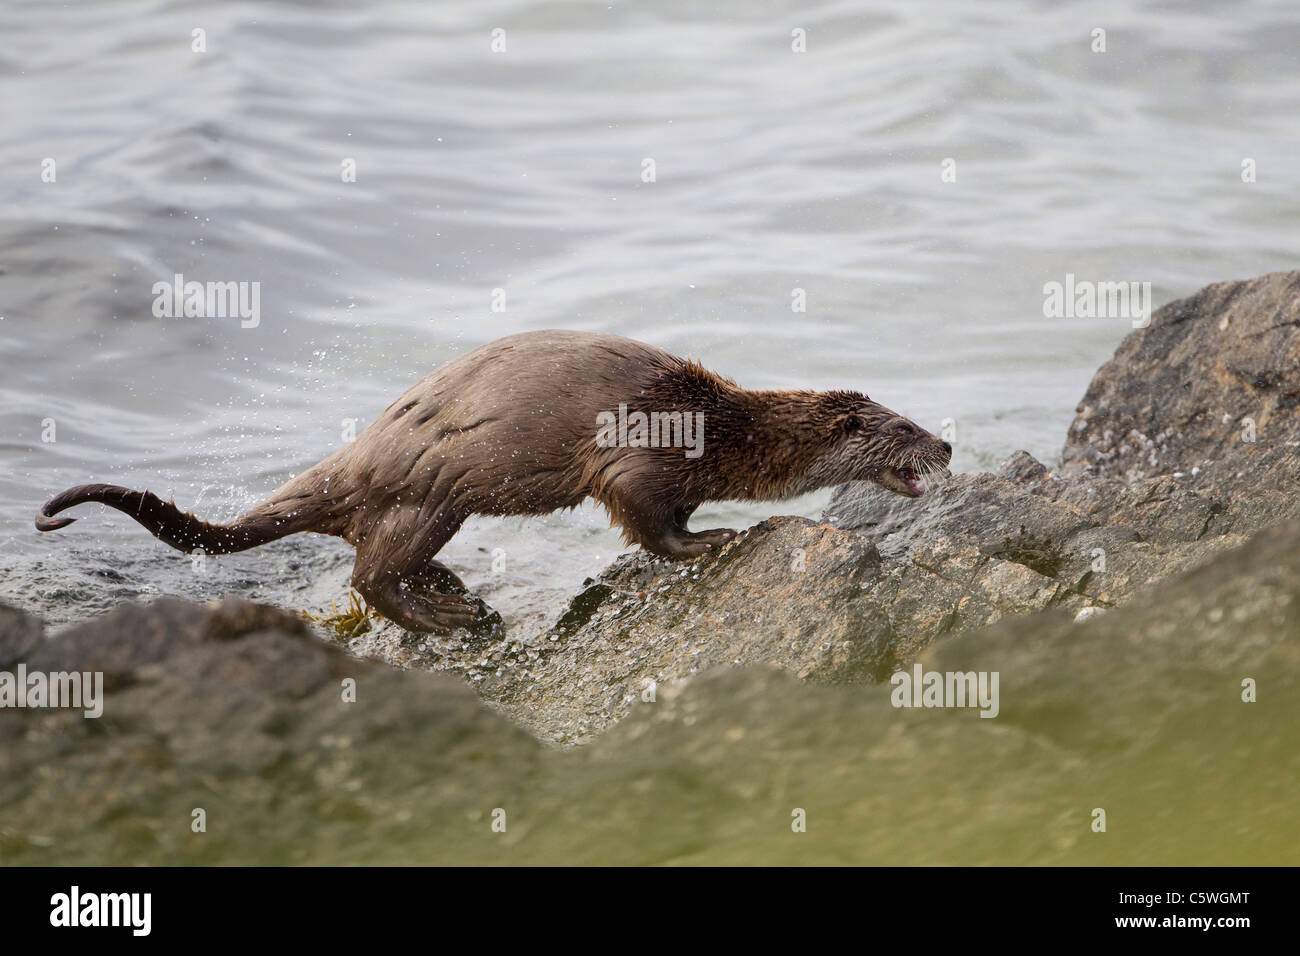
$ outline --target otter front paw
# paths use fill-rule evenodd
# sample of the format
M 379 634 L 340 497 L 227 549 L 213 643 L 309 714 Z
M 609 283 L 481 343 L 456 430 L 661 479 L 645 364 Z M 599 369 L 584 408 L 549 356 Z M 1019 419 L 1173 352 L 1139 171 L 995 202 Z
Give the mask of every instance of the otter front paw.
M 678 559 L 691 559 L 718 550 L 737 535 L 737 531 L 730 529 L 714 529 L 701 532 L 693 532 L 677 531 L 660 542 L 658 547 L 651 549 L 662 555 Z

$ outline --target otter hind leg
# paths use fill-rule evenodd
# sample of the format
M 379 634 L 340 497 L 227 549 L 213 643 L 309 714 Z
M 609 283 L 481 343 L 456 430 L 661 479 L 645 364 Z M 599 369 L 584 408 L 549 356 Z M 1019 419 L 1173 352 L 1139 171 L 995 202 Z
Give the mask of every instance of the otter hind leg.
M 359 545 L 351 584 L 369 604 L 394 623 L 410 631 L 446 633 L 459 628 L 469 628 L 476 633 L 493 631 L 502 619 L 480 599 L 471 595 L 461 578 L 432 556 L 454 535 L 461 522 L 440 514 L 424 522 L 386 515 L 375 522 Z
M 389 568 L 364 566 L 359 561 L 353 572 L 352 585 L 370 605 L 391 621 L 408 630 L 420 632 L 448 632 L 457 628 L 467 628 L 474 624 L 479 610 L 473 598 L 463 591 L 436 588 L 421 578 L 418 571 L 402 573 Z M 440 569 L 446 571 L 445 567 L 432 561 Z

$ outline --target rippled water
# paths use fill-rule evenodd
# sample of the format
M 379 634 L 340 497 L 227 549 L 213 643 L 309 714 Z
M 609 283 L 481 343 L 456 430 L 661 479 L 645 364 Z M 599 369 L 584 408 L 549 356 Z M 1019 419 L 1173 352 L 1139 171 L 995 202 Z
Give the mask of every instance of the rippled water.
M 1151 282 L 1157 304 L 1215 282 L 1296 267 L 1300 8 L 1289 2 L 1158 4 L 745 2 L 204 3 L 98 0 L 89 4 L 6 3 L 0 10 L 4 135 L 0 140 L 0 596 L 65 622 L 128 598 L 157 592 L 212 596 L 231 589 L 317 611 L 344 597 L 351 551 L 336 540 L 305 536 L 213 561 L 201 573 L 119 513 L 87 505 L 67 532 L 38 535 L 31 517 L 50 494 L 89 479 L 149 488 L 211 519 L 229 518 L 337 446 L 347 418 L 363 426 L 410 384 L 452 356 L 499 335 L 545 326 L 611 330 L 695 356 L 748 386 L 854 387 L 932 427 L 954 420 L 957 470 L 988 468 L 1019 447 L 1052 461 L 1086 383 L 1131 325 L 1124 319 L 1044 319 L 1043 283 L 1077 277 Z M 597 508 L 543 519 L 472 522 L 444 554 L 512 620 L 544 614 L 621 549 Z M 192 280 L 260 282 L 261 320 L 154 318 L 152 285 L 179 273 Z M 817 515 L 823 497 L 777 506 L 714 506 L 696 524 L 751 522 L 776 510 Z M 507 553 L 506 573 L 489 572 L 495 548 Z M 792 30 L 806 30 L 807 53 L 792 52 Z M 806 290 L 807 312 L 791 311 L 793 289 Z M 1106 29 L 1106 53 L 1092 52 L 1094 28 Z M 1244 158 L 1256 161 L 1257 182 L 1242 183 Z M 191 51 L 193 29 L 206 30 L 206 52 Z M 956 160 L 956 182 L 941 180 L 943 159 Z M 491 51 L 493 28 L 505 30 L 505 53 Z M 344 160 L 356 160 L 357 182 L 342 182 Z M 42 182 L 44 159 L 55 160 L 56 182 Z M 493 289 L 505 289 L 506 311 L 493 312 Z M 642 182 L 644 159 L 654 159 L 655 182 Z

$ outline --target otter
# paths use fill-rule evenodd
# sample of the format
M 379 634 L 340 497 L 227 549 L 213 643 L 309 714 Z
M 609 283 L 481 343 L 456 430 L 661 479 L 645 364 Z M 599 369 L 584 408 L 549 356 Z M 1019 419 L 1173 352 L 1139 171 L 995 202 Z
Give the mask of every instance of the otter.
M 35 519 L 39 531 L 57 531 L 76 519 L 54 516 L 80 503 L 97 502 L 125 512 L 172 548 L 216 555 L 243 551 L 300 531 L 340 536 L 357 548 L 351 584 L 372 608 L 408 630 L 443 632 L 473 624 L 479 608 L 458 575 L 433 558 L 471 515 L 538 515 L 576 506 L 589 497 L 603 504 L 627 542 L 664 557 L 687 560 L 721 547 L 737 533 L 730 529 L 688 531 L 688 518 L 705 501 L 776 500 L 854 480 L 870 481 L 905 497 L 921 496 L 926 475 L 947 469 L 951 445 L 856 391 L 748 390 L 692 361 L 614 334 L 552 330 L 512 335 L 476 348 L 434 371 L 402 395 L 352 442 L 287 482 L 262 502 L 227 524 L 209 524 L 150 493 L 102 483 L 73 487 L 48 501 Z M 646 420 L 662 426 L 657 434 L 647 434 Z M 691 423 L 702 424 L 702 434 L 690 436 Z

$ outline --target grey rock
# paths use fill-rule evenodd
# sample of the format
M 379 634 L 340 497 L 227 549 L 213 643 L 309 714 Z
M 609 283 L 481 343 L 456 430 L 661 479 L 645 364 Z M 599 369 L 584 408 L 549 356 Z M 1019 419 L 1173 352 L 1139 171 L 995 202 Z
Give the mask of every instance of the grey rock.
M 0 669 L 12 668 L 27 658 L 41 643 L 44 629 L 40 620 L 24 611 L 4 605 L 0 605 Z
M 459 680 L 354 660 L 325 644 L 275 627 L 174 645 L 160 660 L 138 626 L 153 614 L 206 634 L 213 609 L 169 602 L 105 616 L 85 625 L 112 660 L 141 662 L 93 721 L 65 712 L 0 712 L 0 862 L 15 864 L 466 864 L 711 864 L 1294 865 L 1300 861 L 1300 832 L 1292 793 L 1300 765 L 1292 734 L 1300 714 L 1300 522 L 1260 532 L 1248 544 L 1078 627 L 1061 611 L 1015 617 L 927 647 L 918 660 L 924 670 L 999 673 L 998 715 L 985 720 L 976 708 L 895 708 L 890 684 L 802 682 L 780 667 L 715 667 L 661 687 L 653 700 L 638 699 L 625 720 L 585 748 L 549 749 L 494 712 Z M 341 701 L 341 680 L 357 680 L 357 702 Z M 191 829 L 195 808 L 206 811 L 205 832 Z M 1256 681 L 1257 702 L 1243 701 L 1245 680 Z M 1091 829 L 1097 809 L 1106 811 L 1106 832 Z
M 1300 436 L 1300 272 L 1272 274 L 1248 281 L 1217 283 L 1157 311 L 1149 327 L 1129 335 L 1095 377 L 1081 401 L 1062 454 L 1063 469 L 1131 479 L 1202 470 L 1203 484 L 1223 490 L 1295 490 L 1295 464 Z M 1255 441 L 1243 441 L 1245 419 L 1255 422 Z

